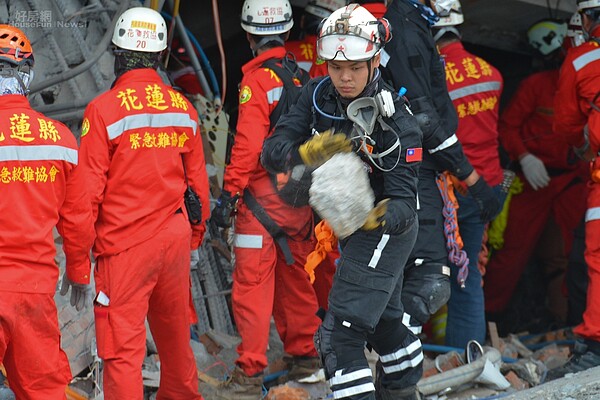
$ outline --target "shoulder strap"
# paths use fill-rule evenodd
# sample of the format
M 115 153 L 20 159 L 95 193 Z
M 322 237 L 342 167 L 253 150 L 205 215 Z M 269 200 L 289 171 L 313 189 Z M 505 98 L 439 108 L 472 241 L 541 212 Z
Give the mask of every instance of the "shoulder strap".
M 270 128 L 273 128 L 281 115 L 286 112 L 290 104 L 297 99 L 288 97 L 298 91 L 299 87 L 294 83 L 294 79 L 298 80 L 303 87 L 310 79 L 308 73 L 300 68 L 296 62 L 293 54 L 288 52 L 282 59 L 270 59 L 265 61 L 261 66 L 271 69 L 281 80 L 283 84 L 283 91 L 276 107 L 270 115 Z

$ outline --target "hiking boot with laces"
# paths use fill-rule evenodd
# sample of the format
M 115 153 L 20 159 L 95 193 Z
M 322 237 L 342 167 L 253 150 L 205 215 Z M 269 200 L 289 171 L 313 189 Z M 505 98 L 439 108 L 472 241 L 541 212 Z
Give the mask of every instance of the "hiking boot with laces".
M 282 360 L 286 364 L 288 372 L 277 379 L 277 384 L 282 384 L 291 381 L 297 381 L 309 377 L 318 372 L 321 368 L 320 357 L 302 356 L 298 356 L 284 355 Z
M 263 380 L 262 376 L 254 377 L 250 377 L 238 366 L 236 366 L 229 379 L 218 388 L 216 394 L 216 398 L 222 400 L 258 400 L 262 399 L 262 390 Z
M 600 366 L 600 343 L 587 340 L 576 340 L 573 350 L 572 356 L 566 364 L 560 367 L 548 371 L 546 381 L 549 381 L 560 378 L 567 374 L 580 372 L 596 366 Z

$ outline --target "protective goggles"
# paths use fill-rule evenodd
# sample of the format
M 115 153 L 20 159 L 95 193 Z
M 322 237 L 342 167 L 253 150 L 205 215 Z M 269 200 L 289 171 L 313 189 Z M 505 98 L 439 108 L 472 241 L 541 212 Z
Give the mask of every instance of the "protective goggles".
M 321 37 L 317 42 L 317 49 L 319 58 L 325 61 L 331 61 L 336 60 L 345 61 L 367 61 L 373 58 L 380 50 L 380 46 L 375 42 L 358 36 L 350 35 L 343 35 L 334 34 Z

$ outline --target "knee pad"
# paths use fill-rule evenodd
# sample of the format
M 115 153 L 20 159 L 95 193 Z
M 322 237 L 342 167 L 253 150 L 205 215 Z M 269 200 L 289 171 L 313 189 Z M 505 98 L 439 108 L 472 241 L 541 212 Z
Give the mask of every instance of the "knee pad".
M 366 333 L 352 327 L 345 326 L 343 321 L 334 316 L 332 312 L 328 311 L 325 316 L 322 323 L 314 334 L 314 341 L 315 347 L 319 355 L 327 380 L 331 379 L 335 372 L 339 370 L 357 365 L 357 360 L 364 360 L 364 345 L 366 341 Z
M 450 297 L 451 290 L 450 285 L 450 269 L 446 265 L 435 263 L 429 263 L 412 267 L 405 272 L 402 293 L 402 303 L 405 311 L 422 324 L 425 324 L 434 313 L 446 303 Z

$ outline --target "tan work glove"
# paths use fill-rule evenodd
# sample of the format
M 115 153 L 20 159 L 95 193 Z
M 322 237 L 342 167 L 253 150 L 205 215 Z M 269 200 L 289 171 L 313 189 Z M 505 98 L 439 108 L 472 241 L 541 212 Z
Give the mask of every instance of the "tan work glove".
M 350 140 L 342 133 L 332 134 L 330 129 L 318 135 L 315 135 L 309 140 L 299 147 L 299 154 L 304 164 L 309 166 L 318 167 L 330 159 L 335 153 L 352 152 L 352 145 Z
M 387 205 L 390 200 L 389 198 L 380 201 L 369 213 L 366 220 L 361 229 L 369 231 L 374 230 L 379 227 L 385 225 L 384 217 L 387 210 Z

